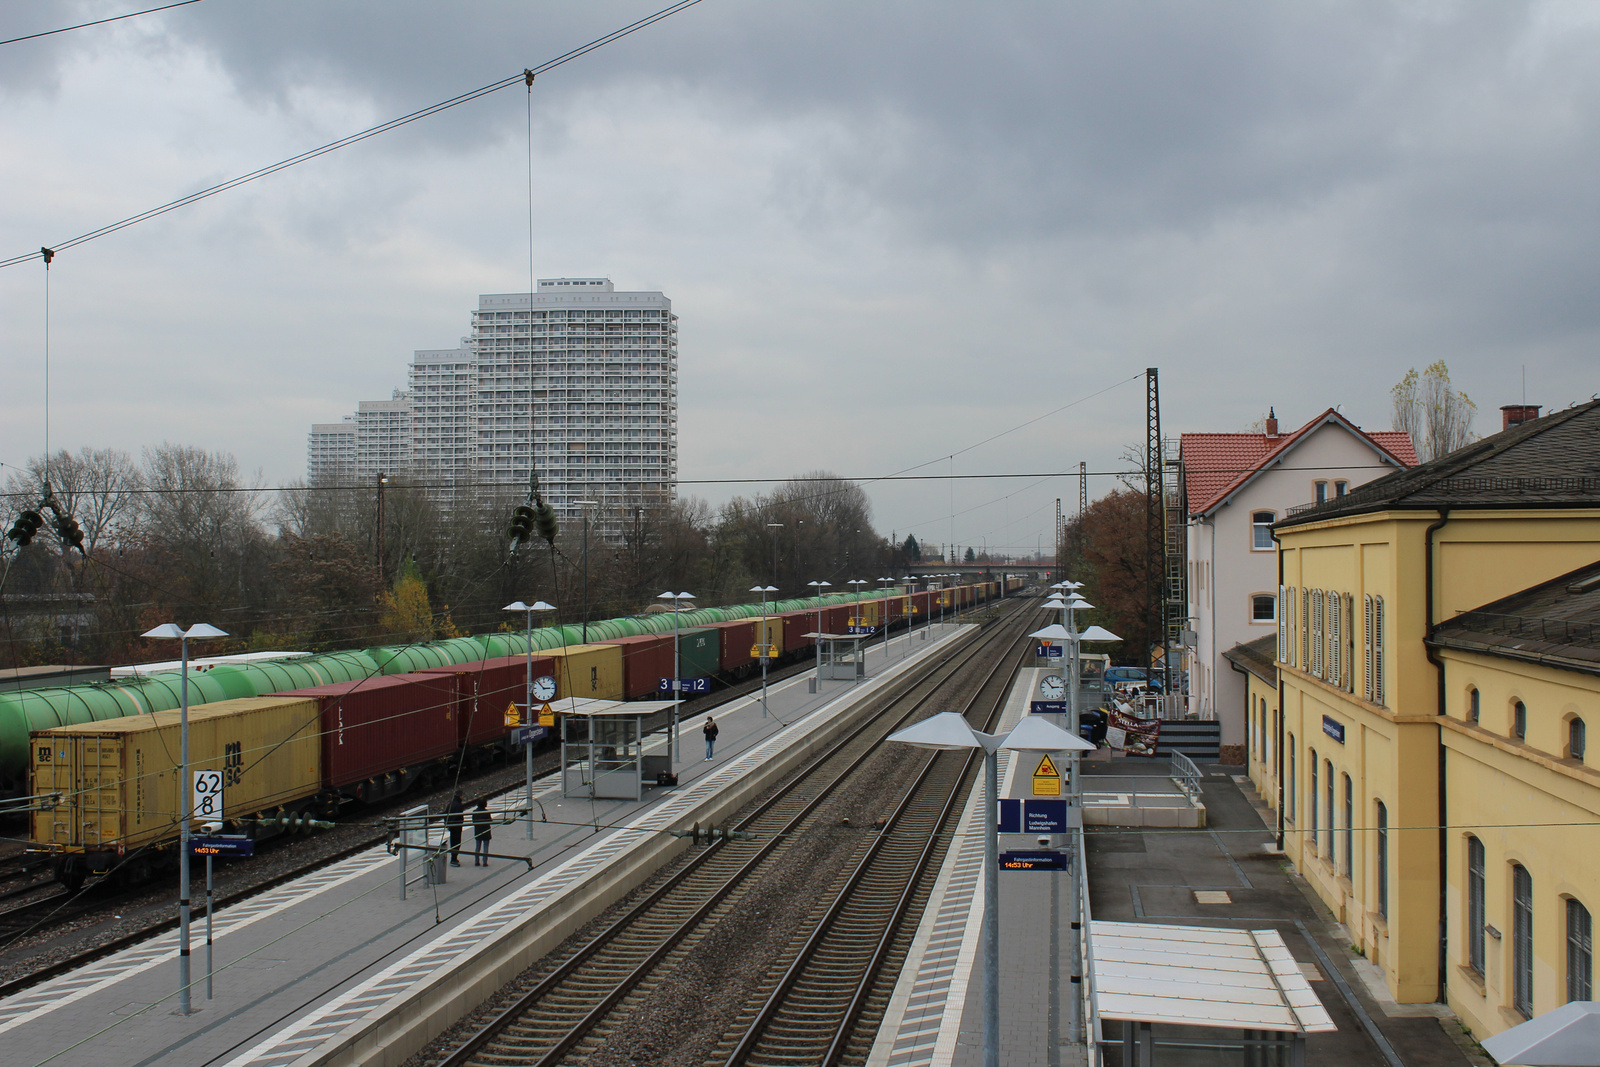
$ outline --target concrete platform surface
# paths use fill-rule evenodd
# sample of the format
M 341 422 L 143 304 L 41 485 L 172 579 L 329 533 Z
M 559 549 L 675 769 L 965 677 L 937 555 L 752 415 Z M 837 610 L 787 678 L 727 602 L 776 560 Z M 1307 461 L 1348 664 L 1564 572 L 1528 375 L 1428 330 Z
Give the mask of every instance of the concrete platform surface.
M 714 710 L 720 733 L 714 760 L 706 762 L 698 717 L 683 730 L 677 789 L 648 789 L 642 802 L 563 798 L 557 774 L 534 785 L 546 821 L 534 822 L 531 842 L 525 824 L 495 825 L 491 851 L 530 857 L 534 864 L 497 858 L 486 868 L 472 865 L 470 825 L 460 867 L 449 867 L 446 885 L 412 884 L 406 901 L 398 900 L 398 861 L 380 846 L 217 913 L 215 999 L 205 999 L 203 926 L 196 929 L 194 1013 L 177 1015 L 177 933 L 167 934 L 20 993 L 0 1005 L 0 1043 L 7 1067 L 94 1065 L 126 1067 L 275 1067 L 293 1062 L 399 1063 L 426 1029 L 438 1032 L 524 966 L 643 879 L 687 843 L 661 832 L 730 813 L 766 787 L 778 767 L 788 768 L 848 725 L 850 711 L 890 679 L 916 670 L 938 648 L 969 637 L 978 627 L 952 624 L 869 648 L 865 682 L 823 682 L 817 695 L 808 692 L 809 673 L 770 687 L 768 718 L 757 695 Z M 521 790 L 490 803 L 494 812 L 522 804 Z M 657 735 L 650 752 L 663 753 L 665 738 Z
M 1095 919 L 1277 929 L 1339 1030 L 1307 1038 L 1307 1063 L 1332 1067 L 1466 1067 L 1473 1062 L 1451 1033 L 1454 1019 L 1375 999 L 1333 918 L 1303 889 L 1281 855 L 1267 851 L 1274 837 L 1227 767 L 1207 767 L 1201 787 L 1210 825 L 1202 829 L 1140 827 L 1090 828 L 1087 839 L 1091 913 Z M 973 791 L 868 1062 L 871 1067 L 976 1067 L 982 1063 L 982 966 L 983 856 L 981 790 Z M 1057 1067 L 1087 1062 L 1084 1047 L 1065 1044 L 1071 984 L 1062 960 L 1069 942 L 1066 873 L 1002 871 L 1000 875 L 1000 1061 L 1008 1067 Z M 1148 780 L 1120 778 L 1116 788 L 1157 795 L 1177 791 L 1164 774 L 1164 762 L 1120 759 L 1085 764 L 1085 795 L 1104 791 L 1095 780 L 1114 775 L 1149 775 Z M 1157 1064 L 1239 1063 L 1239 1053 L 1157 1048 Z M 1006 726 L 1020 718 L 1034 680 L 1024 671 L 1007 711 Z M 1002 796 L 1010 794 L 1017 771 L 1001 753 Z M 1120 1049 L 1108 1048 L 1105 1063 L 1120 1064 Z M 1204 1035 L 1214 1040 L 1234 1036 L 1219 1030 Z

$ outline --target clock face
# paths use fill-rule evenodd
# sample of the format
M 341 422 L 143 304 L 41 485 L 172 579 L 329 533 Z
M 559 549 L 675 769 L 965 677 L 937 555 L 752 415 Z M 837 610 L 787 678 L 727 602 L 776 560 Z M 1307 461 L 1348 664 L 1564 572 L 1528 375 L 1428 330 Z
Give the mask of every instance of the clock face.
M 1058 700 L 1064 697 L 1065 690 L 1064 679 L 1059 675 L 1051 674 L 1044 677 L 1040 683 L 1040 693 L 1046 700 Z
M 533 696 L 542 701 L 547 701 L 555 697 L 557 689 L 556 681 L 551 676 L 541 676 L 533 681 Z

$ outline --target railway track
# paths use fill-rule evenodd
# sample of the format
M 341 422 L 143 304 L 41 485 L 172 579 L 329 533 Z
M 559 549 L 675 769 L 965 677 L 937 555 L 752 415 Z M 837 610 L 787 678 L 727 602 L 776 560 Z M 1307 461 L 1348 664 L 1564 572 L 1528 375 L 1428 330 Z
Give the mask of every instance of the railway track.
M 542 978 L 443 1060 L 443 1067 L 549 1065 L 583 1059 L 619 1032 L 631 1010 L 709 936 L 720 920 L 745 905 L 754 885 L 815 837 L 819 808 L 881 751 L 884 739 L 958 684 L 977 694 L 968 707 L 984 706 L 976 725 L 986 726 L 998 712 L 1021 654 L 1012 651 L 1035 612 L 1023 610 L 979 639 L 978 646 L 937 665 L 769 797 L 733 828 L 752 837 L 717 840 Z M 727 1062 L 813 1063 L 834 1044 L 845 1046 L 859 1021 L 876 1025 L 875 1009 L 862 994 L 896 950 L 894 935 L 931 886 L 924 872 L 935 869 L 949 842 L 952 816 L 973 775 L 971 760 L 940 752 L 923 760 L 910 787 L 902 789 L 893 813 L 874 834 L 864 834 L 850 871 L 821 919 L 771 964 L 738 1033 L 725 1043 Z M 774 1059 L 766 1050 L 777 1044 L 789 1049 Z M 792 1050 L 802 1044 L 807 1052 L 797 1058 Z

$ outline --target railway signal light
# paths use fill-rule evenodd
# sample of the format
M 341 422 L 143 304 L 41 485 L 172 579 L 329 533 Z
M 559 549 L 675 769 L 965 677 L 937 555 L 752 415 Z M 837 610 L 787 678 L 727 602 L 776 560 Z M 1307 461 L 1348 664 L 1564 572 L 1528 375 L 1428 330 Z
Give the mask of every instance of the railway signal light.
M 37 510 L 27 509 L 22 512 L 6 536 L 21 547 L 29 544 L 43 523 L 43 519 Z
M 508 535 L 514 545 L 531 539 L 534 530 L 535 516 L 534 509 L 526 504 L 515 506 L 512 512 L 511 524 L 508 531 Z

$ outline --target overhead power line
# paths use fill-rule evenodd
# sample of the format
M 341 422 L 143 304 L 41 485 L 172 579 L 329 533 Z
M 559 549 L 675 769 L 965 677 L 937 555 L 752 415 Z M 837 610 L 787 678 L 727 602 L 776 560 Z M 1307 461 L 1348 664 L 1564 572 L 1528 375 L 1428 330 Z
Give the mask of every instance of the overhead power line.
M 84 28 L 96 26 L 197 3 L 202 0 L 180 0 L 176 2 L 137 11 L 21 36 L 0 41 L 0 46 L 37 39 Z
M 50 253 L 57 253 L 138 224 L 289 168 L 518 84 L 526 84 L 527 79 L 552 70 L 697 4 L 701 0 L 682 0 L 676 3 L 529 69 L 370 128 L 255 170 L 50 246 Z M 42 249 L 0 260 L 0 268 L 14 266 L 40 258 L 46 253 Z

